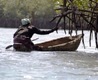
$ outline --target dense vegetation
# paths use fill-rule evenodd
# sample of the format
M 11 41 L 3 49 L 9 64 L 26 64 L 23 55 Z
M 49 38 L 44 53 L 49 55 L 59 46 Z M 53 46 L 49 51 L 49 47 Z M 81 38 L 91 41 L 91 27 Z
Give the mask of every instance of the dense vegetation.
M 0 23 L 3 23 L 1 24 L 0 25 L 0 26 L 9 27 L 17 27 L 17 23 L 19 25 L 20 22 L 19 22 L 21 18 L 23 18 L 27 17 L 32 18 L 32 22 L 37 25 L 38 23 L 45 24 L 53 17 L 55 13 L 54 9 L 55 3 L 53 0 L 0 0 Z M 15 23 L 16 21 L 16 24 L 13 24 L 13 22 Z
M 42 28 L 50 28 L 51 24 L 52 26 L 52 28 L 55 24 L 55 22 L 54 22 L 50 24 L 49 22 L 52 18 L 55 15 L 59 13 L 59 11 L 55 11 L 54 9 L 60 7 L 58 6 L 62 5 L 64 0 L 0 0 L 0 24 L 1 22 L 0 26 L 3 27 L 16 27 L 20 25 L 20 19 L 23 18 L 27 17 L 32 19 L 32 23 L 36 26 Z M 82 10 L 84 9 L 89 10 L 92 8 L 89 8 L 90 4 L 90 1 L 94 1 L 97 2 L 98 0 L 70 0 L 68 1 L 73 1 L 73 3 L 71 3 L 77 7 L 79 8 L 77 9 L 82 9 Z M 94 6 L 95 6 L 95 3 L 91 4 Z M 68 2 L 67 5 L 69 5 Z

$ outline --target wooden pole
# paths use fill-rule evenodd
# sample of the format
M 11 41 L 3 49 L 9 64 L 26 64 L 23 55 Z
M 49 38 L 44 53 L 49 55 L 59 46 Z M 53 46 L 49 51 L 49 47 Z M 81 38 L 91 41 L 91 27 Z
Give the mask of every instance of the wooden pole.
M 66 7 L 67 0 L 63 0 L 63 6 Z

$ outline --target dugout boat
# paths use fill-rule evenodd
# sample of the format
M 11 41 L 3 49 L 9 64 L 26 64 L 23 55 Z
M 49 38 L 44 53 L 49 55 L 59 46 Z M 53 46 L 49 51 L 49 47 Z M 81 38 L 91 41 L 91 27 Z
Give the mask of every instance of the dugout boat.
M 80 44 L 81 39 L 83 35 L 81 34 L 73 36 L 68 36 L 55 39 L 41 43 L 35 44 L 35 46 L 38 46 L 42 48 L 41 51 L 76 51 Z M 18 51 L 32 51 L 34 51 L 29 49 L 29 50 L 28 49 L 26 50 L 26 48 L 23 48 L 21 44 L 13 44 L 15 45 L 10 45 L 5 48 L 8 49 L 11 47 L 15 47 L 16 45 L 17 49 L 14 50 Z M 38 51 L 40 51 L 39 49 Z
M 79 46 L 82 36 L 82 34 L 78 34 L 80 35 L 72 36 L 68 36 L 56 39 L 48 41 L 42 43 L 36 44 L 34 45 L 41 46 L 42 47 L 42 51 L 76 51 Z

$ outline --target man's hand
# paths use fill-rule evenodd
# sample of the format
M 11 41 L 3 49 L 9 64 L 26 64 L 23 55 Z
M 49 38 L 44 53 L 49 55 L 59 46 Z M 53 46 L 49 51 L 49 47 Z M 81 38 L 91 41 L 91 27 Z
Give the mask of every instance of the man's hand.
M 58 27 L 56 27 L 51 30 L 56 31 L 58 30 Z

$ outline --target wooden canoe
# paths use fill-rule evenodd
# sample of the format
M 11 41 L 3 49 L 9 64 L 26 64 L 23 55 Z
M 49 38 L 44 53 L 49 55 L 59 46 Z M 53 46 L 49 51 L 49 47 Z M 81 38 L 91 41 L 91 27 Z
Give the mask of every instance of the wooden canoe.
M 34 45 L 41 46 L 42 47 L 42 51 L 76 51 L 80 43 L 82 36 L 82 34 L 74 36 L 70 36 L 64 37 L 57 39 L 56 39 L 49 41 L 37 44 Z

